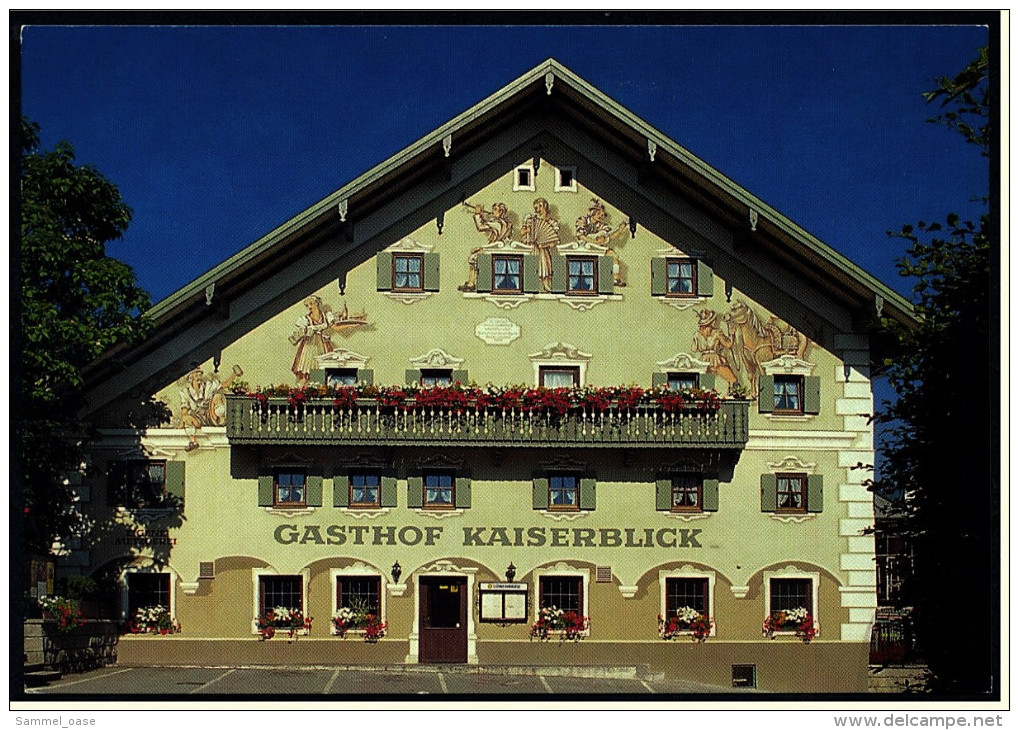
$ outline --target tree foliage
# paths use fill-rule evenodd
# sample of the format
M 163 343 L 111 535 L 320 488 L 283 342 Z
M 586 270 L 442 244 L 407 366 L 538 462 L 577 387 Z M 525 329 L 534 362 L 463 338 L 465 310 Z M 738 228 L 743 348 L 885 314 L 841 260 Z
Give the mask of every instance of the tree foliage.
M 72 485 L 64 484 L 64 473 L 78 469 L 83 457 L 82 442 L 88 425 L 78 420 L 84 367 L 116 344 L 137 341 L 145 329 L 140 313 L 149 306 L 149 295 L 135 285 L 134 273 L 128 265 L 106 255 L 106 245 L 122 236 L 131 219 L 131 209 L 124 203 L 116 186 L 93 168 L 77 164 L 72 146 L 60 141 L 50 152 L 39 150 L 39 126 L 23 118 L 21 125 L 20 205 L 20 427 L 21 463 L 27 544 L 36 551 L 47 552 L 54 541 L 78 535 L 83 527 Z
M 917 326 L 896 329 L 901 354 L 887 362 L 886 374 L 898 397 L 893 403 L 886 403 L 881 418 L 886 424 L 882 445 L 885 459 L 879 487 L 884 491 L 903 495 L 915 553 L 915 569 L 905 589 L 915 609 L 914 619 L 923 654 L 934 675 L 934 691 L 952 694 L 976 694 L 991 691 L 997 684 L 999 586 L 997 446 L 992 425 L 992 390 L 998 374 L 992 327 L 992 248 L 999 236 L 986 212 L 976 221 L 965 221 L 955 214 L 946 215 L 944 222 L 921 222 L 893 234 L 909 241 L 906 257 L 899 262 L 900 274 L 912 280 Z M 941 79 L 939 88 L 925 95 L 929 102 L 942 99 L 947 111 L 932 121 L 948 123 L 988 157 L 990 140 L 987 50 L 982 48 L 979 58 L 953 79 Z

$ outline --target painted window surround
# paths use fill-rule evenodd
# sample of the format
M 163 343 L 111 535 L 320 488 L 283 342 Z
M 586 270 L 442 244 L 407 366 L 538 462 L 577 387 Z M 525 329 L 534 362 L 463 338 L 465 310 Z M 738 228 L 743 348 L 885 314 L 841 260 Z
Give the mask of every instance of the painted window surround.
M 659 570 L 660 603 L 659 614 L 666 618 L 666 600 L 667 594 L 666 587 L 667 579 L 674 578 L 706 578 L 708 582 L 708 618 L 713 619 L 715 605 L 715 595 L 716 573 L 713 571 L 701 569 L 688 565 L 684 565 L 680 568 L 671 570 Z M 712 619 L 711 631 L 708 635 L 712 637 L 716 635 L 716 625 Z M 683 634 L 691 634 L 691 631 L 684 631 Z
M 781 569 L 763 572 L 763 613 L 762 620 L 769 618 L 771 603 L 771 579 L 806 579 L 811 581 L 811 612 L 816 632 L 820 635 L 820 624 L 818 616 L 818 594 L 820 578 L 820 573 L 803 571 L 791 565 Z M 794 629 L 775 632 L 779 635 L 795 635 Z

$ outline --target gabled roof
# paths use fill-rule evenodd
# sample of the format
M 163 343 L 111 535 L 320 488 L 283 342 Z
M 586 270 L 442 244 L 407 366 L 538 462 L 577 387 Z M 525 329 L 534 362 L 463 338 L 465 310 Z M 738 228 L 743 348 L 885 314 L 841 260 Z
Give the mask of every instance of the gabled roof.
M 88 375 L 91 382 L 104 380 L 135 358 L 158 347 L 160 337 L 179 332 L 209 314 L 208 297 L 228 302 L 326 241 L 354 247 L 360 244 L 353 232 L 353 225 L 438 173 L 494 135 L 535 114 L 547 120 L 559 115 L 634 164 L 645 175 L 676 190 L 715 220 L 776 259 L 864 320 L 873 318 L 876 303 L 886 316 L 905 324 L 914 322 L 913 307 L 907 300 L 637 116 L 554 60 L 550 58 L 450 121 L 334 192 L 152 307 L 146 314 L 156 325 L 156 336 L 138 347 L 99 360 Z M 443 142 L 451 143 L 448 157 Z

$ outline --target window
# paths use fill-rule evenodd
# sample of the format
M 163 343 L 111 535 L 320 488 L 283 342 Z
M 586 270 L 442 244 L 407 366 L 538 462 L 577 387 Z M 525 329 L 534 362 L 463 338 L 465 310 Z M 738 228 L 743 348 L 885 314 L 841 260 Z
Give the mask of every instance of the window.
M 452 509 L 455 504 L 455 477 L 451 472 L 426 472 L 423 476 L 424 489 L 423 504 L 424 508 Z
M 157 573 L 131 572 L 126 575 L 128 599 L 128 617 L 135 617 L 137 609 L 145 607 L 160 606 L 166 608 L 168 612 L 171 608 L 170 597 L 171 575 L 167 573 Z
M 376 575 L 353 575 L 349 576 L 338 576 L 336 580 L 336 608 L 349 608 L 357 612 L 377 616 L 381 616 L 381 577 Z
M 695 610 L 703 616 L 710 617 L 709 592 L 709 579 L 704 577 L 682 578 L 666 578 L 665 589 L 666 587 L 665 603 L 667 616 L 674 616 L 679 608 L 688 607 Z
M 774 375 L 773 392 L 774 396 L 773 407 L 773 413 L 783 413 L 800 414 L 804 412 L 803 403 L 803 376 L 796 376 Z
M 300 610 L 303 614 L 303 578 L 298 575 L 261 575 L 258 582 L 259 594 L 259 615 L 264 615 L 266 611 L 277 607 Z
M 669 372 L 667 379 L 667 387 L 671 390 L 681 391 L 698 389 L 699 385 L 699 377 L 698 373 L 679 372 Z
M 598 270 L 597 259 L 593 257 L 568 257 L 567 261 L 568 265 L 568 280 L 567 293 L 578 294 L 598 294 L 598 279 L 597 274 Z
M 342 386 L 357 385 L 358 381 L 358 372 L 356 368 L 339 368 L 335 369 L 330 369 L 326 370 L 326 385 L 331 388 Z
M 812 615 L 814 614 L 813 601 L 813 581 L 809 578 L 770 578 L 769 583 L 770 594 L 769 599 L 769 613 L 773 614 L 779 611 L 790 611 L 798 608 L 802 608 Z
M 131 461 L 124 464 L 124 481 L 122 499 L 124 506 L 139 508 L 162 506 L 165 502 L 166 490 L 166 461 Z
M 806 477 L 802 475 L 778 474 L 776 478 L 777 487 L 776 498 L 777 512 L 805 512 L 807 499 L 806 484 Z
M 551 474 L 549 478 L 549 490 L 548 501 L 549 509 L 556 510 L 579 510 L 579 481 L 576 475 L 568 474 Z
M 539 576 L 539 608 L 546 608 L 555 607 L 565 611 L 574 611 L 584 616 L 583 581 L 582 576 Z
M 541 366 L 539 369 L 539 385 L 548 388 L 570 388 L 580 386 L 580 369 L 577 367 L 565 367 Z
M 522 293 L 523 289 L 522 273 L 523 263 L 523 256 L 508 256 L 494 255 L 492 259 L 492 291 L 496 293 Z
M 514 173 L 513 184 L 513 190 L 518 191 L 518 190 L 531 191 L 535 191 L 535 175 L 532 165 L 528 164 L 517 167 Z
M 690 259 L 667 259 L 667 278 L 666 295 L 677 297 L 692 297 L 697 295 L 697 268 L 695 262 Z
M 703 482 L 701 475 L 692 473 L 681 473 L 672 476 L 672 492 L 671 509 L 675 512 L 699 512 L 703 510 L 703 500 L 702 496 Z
M 392 289 L 402 291 L 423 291 L 423 266 L 424 256 L 420 254 L 393 254 L 393 280 Z
M 349 506 L 354 508 L 361 507 L 375 508 L 381 506 L 381 479 L 379 474 L 375 472 L 352 472 L 349 478 Z
M 303 471 L 277 471 L 274 482 L 275 488 L 275 505 L 291 505 L 304 506 L 306 502 L 306 489 L 307 477 Z
M 423 387 L 448 386 L 452 384 L 452 369 L 422 369 L 420 372 L 420 385 Z
M 562 167 L 556 169 L 556 179 L 554 189 L 557 192 L 577 192 L 576 171 L 576 167 Z

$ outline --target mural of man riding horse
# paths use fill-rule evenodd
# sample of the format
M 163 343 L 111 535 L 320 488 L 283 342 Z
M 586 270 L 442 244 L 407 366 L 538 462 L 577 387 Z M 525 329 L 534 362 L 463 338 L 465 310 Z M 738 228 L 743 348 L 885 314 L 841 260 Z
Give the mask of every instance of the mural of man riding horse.
M 725 332 L 718 325 L 718 313 L 712 310 L 698 310 L 698 332 L 694 338 L 694 349 L 700 358 L 710 363 L 709 372 L 713 372 L 727 382 L 730 388 L 738 383 L 754 399 L 758 397 L 758 382 L 763 370 L 762 364 L 787 354 L 802 361 L 810 344 L 805 336 L 783 320 L 772 315 L 765 324 L 757 313 L 743 301 L 737 300 L 721 318 Z

